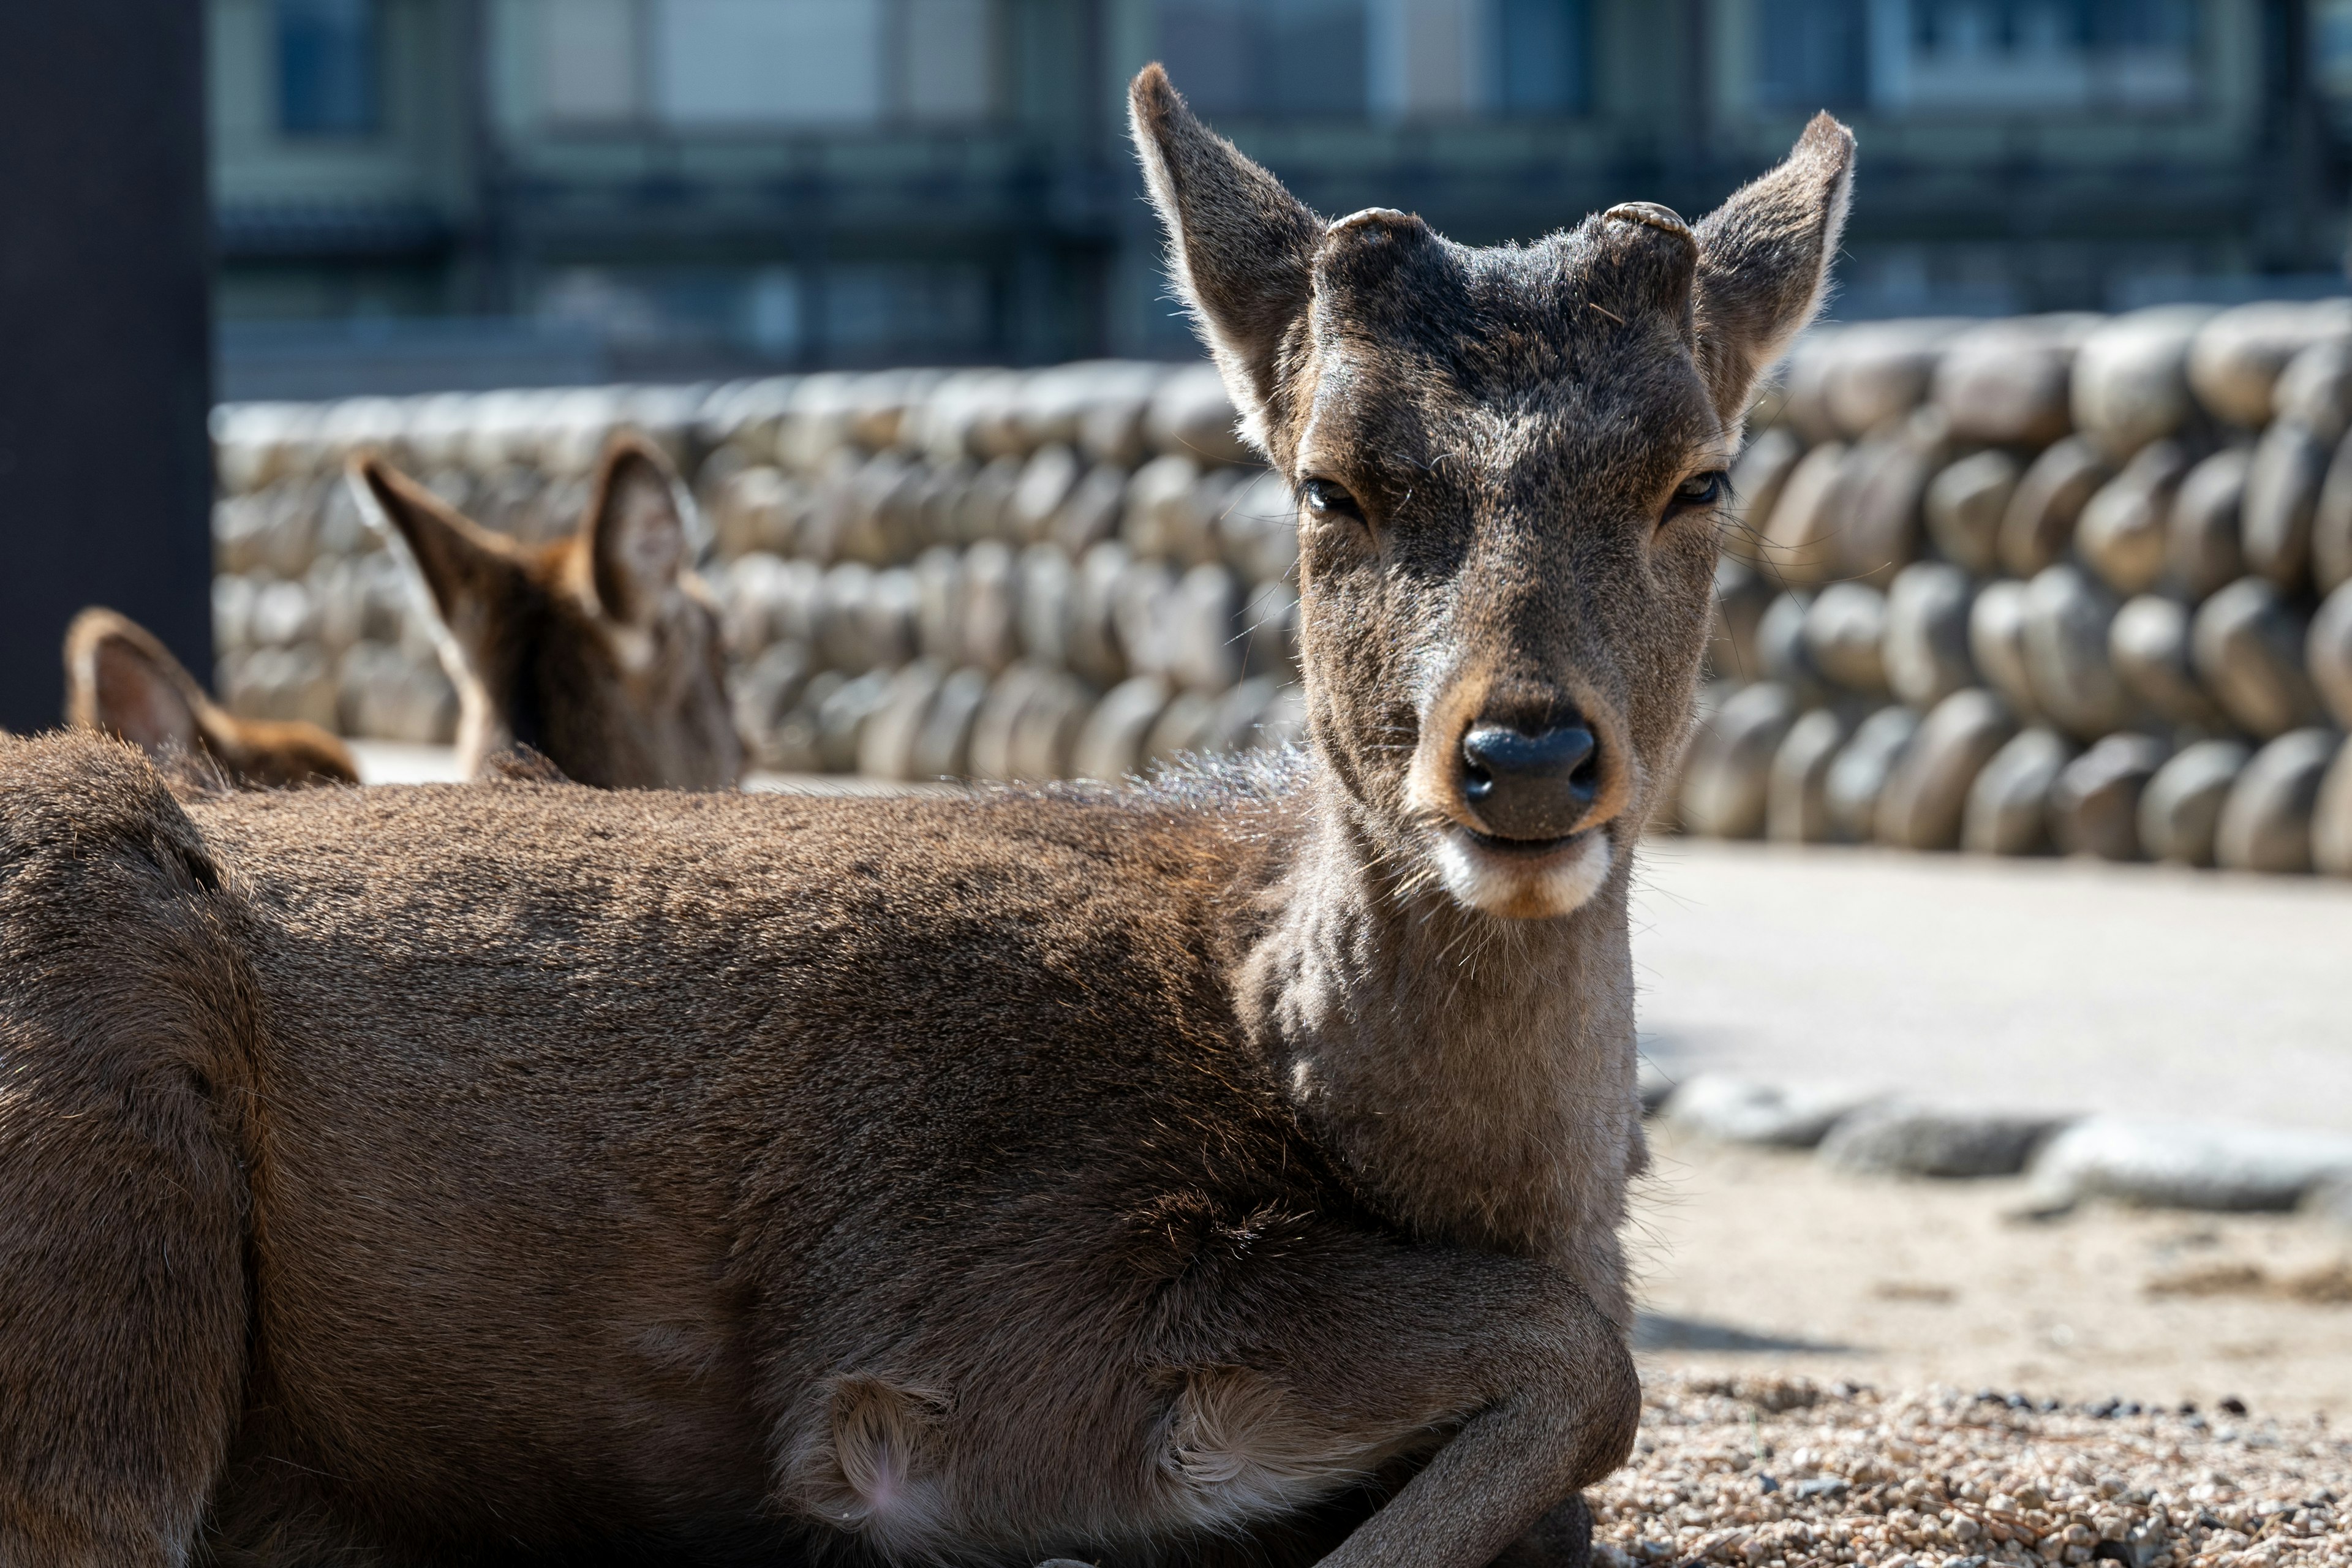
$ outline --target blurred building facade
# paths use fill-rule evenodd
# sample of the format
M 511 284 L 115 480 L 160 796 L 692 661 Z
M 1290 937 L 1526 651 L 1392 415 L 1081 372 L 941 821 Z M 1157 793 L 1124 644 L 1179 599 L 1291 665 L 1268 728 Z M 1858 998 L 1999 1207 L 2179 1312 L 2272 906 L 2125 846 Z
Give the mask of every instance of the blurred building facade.
M 1159 269 L 1159 241 L 1123 141 L 1123 82 L 1156 57 L 1202 110 L 1322 211 L 1407 206 L 1466 242 L 1533 237 L 1617 199 L 1653 198 L 1696 216 L 1778 155 L 1817 107 L 1853 122 L 1864 149 L 1839 313 L 1988 312 L 2315 292 L 2340 286 L 2352 95 L 2352 0 L 207 0 L 224 395 L 287 395 L 894 363 L 1014 362 L 1192 352 Z

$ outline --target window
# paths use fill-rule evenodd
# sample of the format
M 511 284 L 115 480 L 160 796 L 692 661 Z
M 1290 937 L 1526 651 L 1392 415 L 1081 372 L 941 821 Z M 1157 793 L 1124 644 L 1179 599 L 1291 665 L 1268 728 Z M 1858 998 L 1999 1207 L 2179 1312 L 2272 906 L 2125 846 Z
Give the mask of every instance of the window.
M 381 22 L 375 0 L 276 0 L 275 19 L 278 83 L 279 130 L 290 135 L 367 135 L 380 129 Z
M 1160 7 L 1160 55 L 1175 84 L 1203 115 L 1277 118 L 1362 118 L 1368 108 L 1367 16 L 1364 0 L 1163 0 Z
M 842 125 L 878 121 L 885 109 L 883 5 L 877 0 L 661 0 L 655 10 L 655 76 L 656 106 L 663 119 L 679 126 L 779 125 Z
M 1492 69 L 1495 110 L 1504 115 L 1536 116 L 1576 114 L 1585 110 L 1589 102 L 1589 15 L 1585 0 L 1495 0 L 1493 36 L 1496 58 Z
M 1872 98 L 1885 107 L 1900 110 L 2084 110 L 2095 109 L 2158 110 L 2188 106 L 2195 98 L 2196 0 L 1880 0 Z
M 574 123 L 628 121 L 642 111 L 641 68 L 644 55 L 643 18 L 636 0 L 541 0 L 539 8 L 546 110 L 551 119 Z
M 1765 107 L 1807 112 L 1818 109 L 1849 109 L 1865 100 L 1869 85 L 1870 18 L 1864 0 L 1757 0 L 1753 14 L 1758 45 L 1757 99 Z

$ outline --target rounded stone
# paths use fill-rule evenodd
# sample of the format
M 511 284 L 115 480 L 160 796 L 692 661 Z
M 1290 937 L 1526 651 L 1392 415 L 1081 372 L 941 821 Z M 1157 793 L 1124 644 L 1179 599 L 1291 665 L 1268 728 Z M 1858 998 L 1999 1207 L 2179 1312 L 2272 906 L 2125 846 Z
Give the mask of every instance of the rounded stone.
M 2322 712 L 2304 664 L 2309 626 L 2268 580 L 2248 576 L 2222 589 L 2199 607 L 2192 625 L 2191 654 L 2201 682 L 2234 724 L 2259 738 L 2268 739 L 2318 721 Z
M 1681 783 L 1678 802 L 1682 823 L 1694 833 L 1725 838 L 1755 838 L 1764 830 L 1771 762 L 1798 715 L 1797 700 L 1789 687 L 1767 680 L 1738 690 L 1706 723 L 1693 742 Z
M 2302 424 L 2282 417 L 2265 430 L 2250 462 L 2241 516 L 2242 548 L 2249 569 L 2291 594 L 2302 587 L 2310 573 L 2313 524 L 2317 500 L 2332 454 L 2329 446 Z
M 2052 846 L 2048 805 L 2060 774 L 2075 752 L 2072 743 L 2055 730 L 2036 726 L 2012 736 L 1984 765 L 1970 784 L 1964 811 L 1960 847 L 1972 853 L 2020 856 L 2046 852 Z
M 2093 495 L 2115 475 L 2105 452 L 2089 437 L 2070 437 L 2046 448 L 2025 470 L 2003 514 L 1998 540 L 1998 554 L 2003 569 L 2019 577 L 2030 577 L 2058 560 L 2069 547 L 2080 515 Z
M 2311 563 L 2313 581 L 2319 593 L 2327 594 L 2352 579 L 2352 434 L 2338 442 L 2315 504 L 2311 530 Z
M 1112 688 L 1092 709 L 1074 744 L 1071 764 L 1073 777 L 1113 782 L 1139 773 L 1145 755 L 1145 741 L 1173 694 L 1167 681 L 1157 674 L 1133 677 Z
M 2127 722 L 2132 710 L 2126 691 L 2115 673 L 2109 655 L 2110 626 L 2118 607 L 2112 594 L 2093 577 L 2072 563 L 2061 563 L 2043 570 L 2026 587 L 2022 644 L 2027 674 L 2037 709 L 2080 740 L 2093 740 Z
M 1832 837 L 1841 842 L 1867 841 L 1873 835 L 1879 803 L 1890 775 L 1917 736 L 1921 723 L 1920 711 L 1908 706 L 1895 705 L 1877 710 L 1863 720 L 1832 761 L 1823 780 L 1823 801 Z
M 1990 322 L 1958 332 L 1945 348 L 1933 378 L 1932 397 L 1949 420 L 1954 439 L 1970 443 L 2042 447 L 2065 437 L 2071 428 L 2070 373 L 2078 347 L 2101 318 L 2084 313 L 2007 319 Z
M 2315 870 L 2331 876 L 2352 876 L 2352 743 L 2339 746 L 2324 774 L 2313 806 L 2312 849 Z
M 2221 814 L 2231 791 L 2252 754 L 2250 748 L 2236 741 L 2215 739 L 2189 744 L 2158 768 L 2142 793 L 2138 819 L 2139 838 L 2145 853 L 2155 858 L 2189 866 L 2209 867 L 2215 863 L 2216 838 Z
M 2058 1115 L 2001 1112 L 1887 1100 L 1858 1108 L 1832 1126 L 1819 1146 L 1819 1156 L 1829 1164 L 1854 1173 L 1907 1175 L 1946 1179 L 1969 1179 L 2015 1175 L 2023 1171 L 2037 1150 L 2067 1125 L 2071 1119 Z
M 2167 721 L 2210 730 L 2221 728 L 2227 720 L 2199 682 L 2191 658 L 2191 611 L 2178 600 L 2159 595 L 2144 595 L 2128 601 L 2117 611 L 2109 630 L 2109 656 L 2117 678 L 2135 699 Z
M 2052 837 L 2062 853 L 2086 854 L 2112 861 L 2135 861 L 2143 856 L 2138 829 L 2139 806 L 2147 784 L 2166 760 L 2168 749 L 2153 736 L 2126 732 L 2106 736 L 2063 767 L 2050 795 L 2049 820 Z
M 1813 667 L 1839 688 L 1866 695 L 1884 695 L 1887 689 L 1883 650 L 1886 621 L 1885 595 L 1860 582 L 1838 582 L 1822 588 L 1807 609 L 1803 627 L 1804 643 Z
M 1896 572 L 1920 555 L 1923 535 L 1922 509 L 1926 489 L 1948 458 L 1949 440 L 1947 421 L 1941 410 L 1932 406 L 1916 410 L 1905 420 L 1859 443 L 1850 458 L 1850 477 L 1843 503 L 1845 516 L 1837 535 L 1841 575 L 1883 589 Z
M 1949 695 L 1927 713 L 1916 736 L 1888 776 L 1876 816 L 1876 836 L 1885 843 L 1914 849 L 1948 849 L 1958 847 L 1969 793 L 1977 774 L 2018 729 L 2009 706 L 1991 691 L 1973 688 Z
M 2077 525 L 2076 550 L 2114 592 L 2128 596 L 2147 591 L 2162 577 L 2166 563 L 2167 526 L 2176 495 L 2191 465 L 2187 451 L 2179 442 L 2161 438 L 2137 451 L 2116 477 L 2100 489 L 2086 504 Z
M 1730 470 L 1732 500 L 1727 510 L 1723 545 L 1727 553 L 1751 566 L 1762 563 L 1764 531 L 1787 479 L 1807 450 L 1803 442 L 1789 428 L 1778 425 L 1755 436 L 1742 451 Z
M 1793 585 L 1809 586 L 1832 579 L 1838 571 L 1837 534 L 1843 524 L 1850 448 L 1841 441 L 1827 441 L 1811 447 L 1792 468 L 1780 490 L 1766 527 L 1763 551 L 1764 565 L 1780 580 Z
M 2322 603 L 2313 619 L 2305 642 L 2305 668 L 2317 695 L 2336 723 L 2352 730 L 2352 584 L 2340 584 Z
M 2188 362 L 2188 379 L 2200 402 L 2220 421 L 2251 429 L 2267 423 L 2274 411 L 2273 390 L 2288 363 L 2311 344 L 2352 336 L 2352 301 L 2331 300 L 2317 301 L 2262 301 L 2221 311 L 2204 325 L 2191 342 Z
M 1978 676 L 1969 650 L 1969 616 L 1974 591 L 1967 572 L 1948 562 L 1918 562 L 1899 573 L 1887 591 L 1884 658 L 1886 684 L 1902 701 L 1924 709 L 1954 691 L 1974 683 Z
M 2307 873 L 2313 869 L 2313 816 L 2323 776 L 2340 748 L 2343 737 L 2332 730 L 2314 727 L 2292 731 L 2271 741 L 2254 754 L 2232 786 L 2221 812 L 2216 837 L 2215 861 L 2223 868 L 2276 873 Z
M 1993 572 L 1999 565 L 1998 542 L 2001 524 L 2023 471 L 2015 458 L 1997 448 L 1958 459 L 1940 470 L 1929 483 L 1923 498 L 1923 512 L 1929 535 L 1943 554 L 1970 572 L 1981 575 Z
M 2027 584 L 2011 580 L 2000 580 L 1986 584 L 1975 596 L 1969 615 L 1969 644 L 1972 663 L 1986 685 L 1998 692 L 2014 712 L 2029 719 L 2038 714 L 2038 703 L 2029 668 L 2025 638 L 2028 610 Z
M 1775 754 L 1769 778 L 1766 836 L 1777 842 L 1822 843 L 1834 837 L 1826 799 L 1826 780 L 1832 765 L 1849 736 L 1846 724 L 1837 712 L 1818 708 L 1796 719 Z
M 2176 584 L 2192 601 L 2201 600 L 2244 574 L 2244 563 L 2240 533 L 2240 519 L 2251 454 L 2245 447 L 2232 447 L 2212 454 L 2197 464 L 2181 481 L 2167 527 L 2166 569 Z
M 2116 316 L 2085 336 L 2072 365 L 2070 400 L 2074 424 L 2120 457 L 2179 430 L 2197 412 L 2186 374 L 2189 349 L 2198 330 L 2216 313 L 2210 306 L 2162 306 Z

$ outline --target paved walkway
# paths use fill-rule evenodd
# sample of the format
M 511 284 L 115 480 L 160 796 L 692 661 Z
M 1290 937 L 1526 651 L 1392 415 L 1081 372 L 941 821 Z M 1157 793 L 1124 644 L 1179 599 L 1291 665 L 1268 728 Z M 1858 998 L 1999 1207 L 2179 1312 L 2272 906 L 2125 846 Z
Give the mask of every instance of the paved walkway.
M 1645 1050 L 1672 1077 L 1716 1068 L 1777 1080 L 1832 1079 L 1979 1102 L 2307 1125 L 2352 1132 L 2352 881 L 2256 877 L 2090 862 L 1927 856 L 1864 848 L 1799 848 L 1664 838 L 1644 846 L 1637 886 L 1634 936 Z M 365 742 L 356 748 L 370 782 L 421 782 L 457 776 L 446 749 Z M 764 787 L 855 784 L 852 781 L 754 780 Z
M 2306 1125 L 2352 1132 L 2352 881 L 2196 872 L 2179 868 L 1666 839 L 1645 845 L 1637 879 L 1634 943 L 1645 1051 L 1672 1077 L 1711 1067 L 1775 1080 L 1829 1079 L 1939 1095 L 1969 1102 Z

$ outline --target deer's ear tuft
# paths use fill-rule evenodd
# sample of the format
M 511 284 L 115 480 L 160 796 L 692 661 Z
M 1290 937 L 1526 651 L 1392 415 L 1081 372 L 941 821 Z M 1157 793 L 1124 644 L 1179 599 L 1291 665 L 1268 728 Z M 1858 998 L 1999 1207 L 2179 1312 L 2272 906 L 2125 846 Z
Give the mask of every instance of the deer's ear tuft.
M 145 628 L 113 611 L 93 606 L 83 610 L 69 626 L 65 646 L 68 723 L 113 734 L 156 757 L 200 752 L 205 697 L 201 689 L 176 658 Z
M 1785 161 L 1738 191 L 1699 225 L 1696 311 L 1700 364 L 1717 410 L 1728 425 L 1741 419 L 1758 378 L 1811 320 L 1823 298 L 1850 201 L 1854 147 L 1852 132 L 1825 112 L 1816 115 Z
M 444 625 L 464 638 L 483 629 L 480 625 L 520 568 L 511 545 L 467 519 L 378 456 L 363 454 L 352 458 L 345 473 L 365 518 L 395 532 L 404 541 L 423 578 Z
M 1321 221 L 1265 170 L 1201 123 L 1171 85 L 1161 67 L 1152 63 L 1130 85 L 1130 130 L 1150 196 L 1168 231 L 1171 271 L 1241 414 L 1244 436 L 1265 449 L 1270 411 L 1277 401 L 1279 351 L 1286 332 L 1308 309 L 1314 254 L 1325 230 Z
M 687 565 L 689 547 L 685 506 L 677 479 L 659 450 L 639 437 L 624 434 L 614 438 L 604 457 L 586 518 L 597 600 L 611 619 L 632 627 L 647 626 Z

